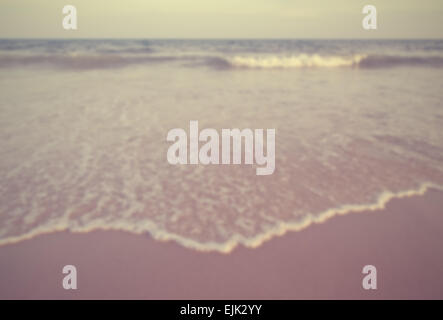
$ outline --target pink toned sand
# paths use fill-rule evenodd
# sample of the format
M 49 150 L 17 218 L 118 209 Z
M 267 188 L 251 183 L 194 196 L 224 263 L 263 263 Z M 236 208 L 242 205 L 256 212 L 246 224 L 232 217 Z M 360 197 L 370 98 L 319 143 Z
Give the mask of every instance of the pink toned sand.
M 149 237 L 114 231 L 98 231 L 85 234 L 75 234 L 64 232 L 44 235 L 18 243 L 0 247 L 0 298 L 51 299 L 106 299 L 110 298 L 161 299 L 305 299 L 309 298 L 332 299 L 443 299 L 443 193 L 432 190 L 421 196 L 392 200 L 385 210 L 350 214 L 333 218 L 322 224 L 313 225 L 304 230 L 273 239 L 255 249 L 237 248 L 231 254 L 204 253 L 184 248 L 173 242 L 158 242 Z M 68 264 L 76 265 L 78 272 L 78 290 L 65 291 L 62 287 L 62 267 Z M 362 267 L 367 264 L 375 265 L 378 272 L 378 289 L 373 291 L 362 290 Z

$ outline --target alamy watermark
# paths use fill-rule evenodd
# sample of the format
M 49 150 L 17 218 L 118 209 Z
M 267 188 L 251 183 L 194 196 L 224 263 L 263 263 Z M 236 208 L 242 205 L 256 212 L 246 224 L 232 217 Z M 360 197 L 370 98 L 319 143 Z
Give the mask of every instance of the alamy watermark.
M 362 10 L 362 13 L 367 15 L 363 18 L 362 23 L 362 25 L 365 30 L 376 30 L 377 28 L 377 11 L 375 6 L 371 5 L 365 5 Z
M 62 10 L 62 14 L 65 15 L 62 21 L 62 25 L 65 30 L 77 30 L 77 10 L 75 6 L 71 5 L 65 5 Z M 367 15 L 362 19 L 362 25 L 365 30 L 377 30 L 377 11 L 375 5 L 365 5 L 362 10 L 362 13 Z
M 63 268 L 63 274 L 68 274 L 63 278 L 62 285 L 65 290 L 76 290 L 77 288 L 77 270 L 75 266 L 71 265 L 65 265 Z
M 65 30 L 77 30 L 77 10 L 75 6 L 71 5 L 65 5 L 62 10 L 62 13 L 66 15 L 63 19 L 62 21 L 62 25 Z
M 211 164 L 242 164 L 242 147 L 244 144 L 244 164 L 253 165 L 255 159 L 256 169 L 256 175 L 272 175 L 275 169 L 275 129 L 266 129 L 266 152 L 265 154 L 264 133 L 264 129 L 255 129 L 254 131 L 250 129 L 221 129 L 221 142 L 220 136 L 216 129 L 206 128 L 199 132 L 198 121 L 190 121 L 189 130 L 189 153 L 188 150 L 188 136 L 185 130 L 180 128 L 171 129 L 167 135 L 167 141 L 174 142 L 168 149 L 167 154 L 167 161 L 171 164 L 175 165 L 180 164 L 202 164 L 206 165 Z M 200 142 L 204 143 L 200 148 Z
M 362 282 L 362 287 L 366 290 L 376 290 L 377 288 L 377 270 L 375 266 L 373 265 L 365 265 L 362 270 L 362 273 L 366 275 L 363 279 Z

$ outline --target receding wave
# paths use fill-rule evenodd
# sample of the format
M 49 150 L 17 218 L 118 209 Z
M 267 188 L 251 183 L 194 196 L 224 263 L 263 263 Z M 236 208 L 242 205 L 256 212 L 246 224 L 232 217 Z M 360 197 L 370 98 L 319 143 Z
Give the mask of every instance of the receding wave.
M 12 244 L 22 241 L 31 239 L 37 236 L 56 232 L 69 231 L 76 233 L 86 233 L 99 230 L 108 231 L 123 231 L 135 234 L 143 234 L 147 233 L 156 240 L 161 241 L 173 241 L 187 248 L 205 252 L 210 252 L 214 251 L 222 253 L 231 253 L 237 246 L 242 245 L 248 248 L 256 248 L 275 237 L 282 236 L 291 231 L 300 231 L 308 227 L 313 224 L 323 223 L 332 218 L 338 215 L 344 215 L 355 213 L 385 209 L 387 204 L 392 200 L 415 196 L 422 196 L 430 189 L 434 189 L 443 191 L 443 187 L 432 183 L 423 183 L 419 188 L 415 189 L 407 190 L 395 193 L 386 191 L 381 193 L 375 203 L 346 205 L 337 208 L 333 208 L 326 210 L 318 215 L 309 214 L 301 220 L 292 222 L 282 222 L 252 237 L 246 237 L 240 234 L 235 234 L 230 238 L 223 242 L 201 242 L 159 229 L 155 224 L 150 224 L 143 227 L 145 228 L 137 228 L 130 224 L 124 224 L 120 223 L 112 224 L 96 224 L 92 223 L 82 227 L 72 228 L 67 224 L 60 224 L 48 223 L 48 225 L 41 225 L 25 234 L 18 236 L 13 236 L 8 238 L 0 239 L 0 245 Z
M 92 69 L 117 68 L 131 65 L 182 62 L 183 66 L 194 67 L 208 67 L 221 70 L 234 69 L 286 69 L 309 68 L 358 68 L 365 69 L 397 67 L 401 66 L 424 67 L 443 67 L 443 56 L 416 56 L 382 55 L 367 55 L 361 54 L 349 56 L 332 56 L 313 54 L 302 54 L 290 56 L 254 56 L 250 55 L 234 56 L 205 55 L 191 54 L 139 55 L 107 54 L 93 55 L 89 54 L 57 55 L 18 55 L 2 54 L 0 58 L 0 68 L 21 66 L 44 65 L 67 69 L 85 70 Z

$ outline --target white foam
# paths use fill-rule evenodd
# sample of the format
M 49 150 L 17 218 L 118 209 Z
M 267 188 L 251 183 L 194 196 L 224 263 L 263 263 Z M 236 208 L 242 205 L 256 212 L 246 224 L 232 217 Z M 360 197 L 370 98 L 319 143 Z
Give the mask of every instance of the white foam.
M 289 232 L 293 232 L 300 231 L 315 223 L 323 223 L 337 215 L 343 215 L 355 213 L 380 210 L 384 209 L 391 200 L 423 195 L 430 189 L 435 189 L 443 191 L 443 186 L 436 185 L 432 183 L 423 183 L 418 189 L 408 190 L 395 193 L 387 191 L 381 193 L 376 202 L 369 204 L 352 204 L 326 210 L 318 215 L 309 214 L 300 221 L 292 222 L 281 222 L 276 226 L 251 238 L 247 238 L 239 234 L 235 234 L 225 241 L 220 243 L 212 242 L 208 242 L 202 243 L 179 235 L 166 232 L 158 228 L 155 224 L 148 222 L 143 225 L 141 223 L 135 228 L 123 221 L 116 223 L 109 224 L 104 221 L 97 220 L 84 227 L 70 228 L 68 222 L 61 224 L 54 224 L 42 225 L 23 235 L 0 239 L 0 245 L 13 244 L 21 241 L 28 240 L 40 235 L 58 232 L 67 231 L 75 233 L 86 233 L 99 230 L 106 231 L 123 231 L 141 235 L 142 234 L 149 233 L 155 240 L 162 241 L 174 241 L 187 248 L 194 249 L 199 251 L 208 252 L 214 251 L 227 254 L 233 251 L 237 246 L 242 245 L 248 248 L 256 248 L 273 238 L 282 236 Z
M 229 60 L 232 65 L 236 67 L 255 68 L 297 68 L 320 67 L 334 68 L 341 67 L 348 67 L 358 65 L 360 61 L 366 57 L 365 55 L 356 55 L 348 57 L 340 56 L 322 56 L 315 54 L 311 55 L 303 54 L 292 56 L 263 56 L 259 57 L 247 56 L 237 56 L 230 59 Z

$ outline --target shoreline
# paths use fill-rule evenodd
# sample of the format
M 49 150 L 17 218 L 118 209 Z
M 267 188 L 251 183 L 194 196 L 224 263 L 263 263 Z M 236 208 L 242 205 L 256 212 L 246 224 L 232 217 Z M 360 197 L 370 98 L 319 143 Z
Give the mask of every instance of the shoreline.
M 254 249 L 239 246 L 228 254 L 191 250 L 171 241 L 157 241 L 151 237 L 119 231 L 94 231 L 87 233 L 56 232 L 39 236 L 26 241 L 0 246 L 0 299 L 250 299 L 443 299 L 443 258 L 440 253 L 443 240 L 443 192 L 431 188 L 422 196 L 414 196 L 390 200 L 383 210 L 361 212 L 361 214 L 339 215 L 325 223 L 317 223 L 297 232 L 289 232 L 280 237 L 276 237 Z M 61 283 L 63 278 L 62 267 L 68 264 L 76 265 L 78 272 L 78 290 L 63 290 Z M 367 291 L 362 289 L 361 282 L 363 278 L 362 267 L 370 263 L 377 267 L 378 289 Z
M 315 224 L 321 224 L 326 222 L 332 218 L 345 215 L 370 211 L 384 210 L 391 201 L 410 197 L 423 196 L 431 190 L 443 192 L 443 187 L 434 183 L 429 182 L 425 182 L 415 189 L 410 189 L 398 192 L 385 191 L 379 194 L 377 201 L 367 204 L 349 204 L 334 208 L 329 209 L 317 215 L 308 215 L 299 222 L 283 222 L 277 226 L 251 238 L 246 238 L 240 235 L 236 235 L 224 243 L 203 243 L 177 235 L 155 229 L 153 230 L 145 230 L 139 233 L 122 228 L 106 227 L 87 227 L 84 229 L 74 231 L 64 226 L 57 227 L 49 230 L 45 226 L 35 229 L 28 233 L 23 235 L 0 240 L 0 247 L 27 241 L 43 235 L 65 232 L 73 234 L 85 234 L 98 231 L 107 231 L 126 232 L 134 235 L 141 236 L 147 235 L 157 241 L 166 242 L 172 241 L 187 249 L 205 252 L 217 252 L 225 254 L 229 254 L 238 247 L 245 247 L 250 249 L 254 249 L 275 238 L 281 237 L 290 232 L 299 232 Z

